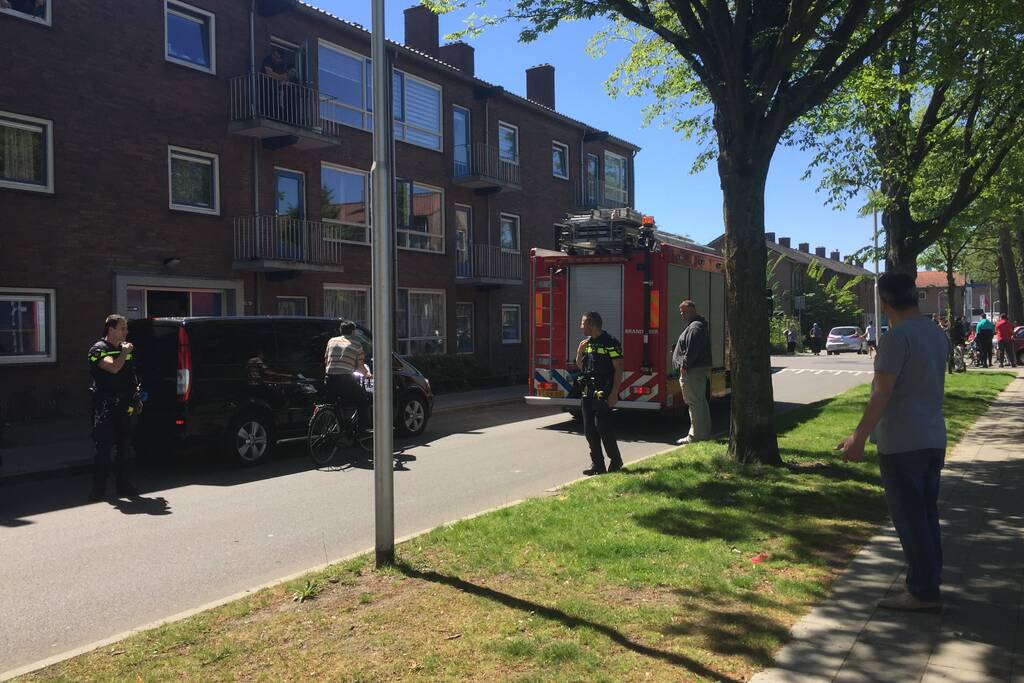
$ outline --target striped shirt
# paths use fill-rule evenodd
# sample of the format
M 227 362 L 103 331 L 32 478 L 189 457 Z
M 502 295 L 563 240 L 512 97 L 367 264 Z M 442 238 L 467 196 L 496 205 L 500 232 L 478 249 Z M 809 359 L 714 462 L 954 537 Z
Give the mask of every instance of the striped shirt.
M 330 339 L 327 345 L 325 357 L 325 370 L 327 375 L 335 375 L 350 374 L 357 371 L 362 372 L 365 357 L 362 345 L 356 340 L 346 336 L 339 336 Z

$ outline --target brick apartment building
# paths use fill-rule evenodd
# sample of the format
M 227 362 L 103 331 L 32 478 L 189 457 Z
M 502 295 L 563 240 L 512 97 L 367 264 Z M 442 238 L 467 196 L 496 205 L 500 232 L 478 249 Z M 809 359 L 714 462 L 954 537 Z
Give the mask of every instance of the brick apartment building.
M 772 279 L 780 296 L 783 309 L 788 316 L 796 316 L 797 312 L 794 306 L 794 296 L 804 293 L 808 267 L 814 262 L 825 269 L 829 276 L 838 276 L 840 284 L 844 284 L 859 276 L 864 278 L 855 288 L 857 304 L 864 312 L 864 319 L 848 323 L 864 326 L 873 313 L 873 273 L 863 268 L 862 264 L 845 263 L 837 249 L 828 254 L 826 247 L 818 246 L 812 254 L 809 243 L 799 243 L 795 250 L 791 245 L 791 237 L 780 237 L 777 241 L 775 232 L 767 232 L 765 236 L 770 265 L 778 262 L 772 274 Z M 709 246 L 720 249 L 724 241 L 724 235 L 711 242 Z
M 946 315 L 949 302 L 946 273 L 942 271 L 918 271 L 916 281 L 920 308 L 923 313 L 932 314 Z M 966 282 L 963 275 L 959 273 L 954 273 L 955 293 L 955 309 L 959 314 L 964 311 Z
M 370 320 L 369 172 L 372 154 L 372 91 L 367 30 L 310 6 L 285 0 L 257 0 L 251 17 L 249 0 L 150 0 L 128 3 L 105 0 L 31 0 L 0 9 L 0 43 L 15 58 L 0 84 L 0 414 L 23 416 L 85 405 L 85 349 L 100 333 L 103 316 L 113 310 L 131 317 L 175 315 L 308 314 Z M 421 6 L 405 12 L 405 45 L 388 43 L 394 66 L 394 93 L 399 351 L 406 353 L 469 353 L 497 370 L 526 367 L 529 248 L 554 248 L 553 221 L 575 207 L 633 205 L 633 160 L 637 146 L 555 112 L 554 67 L 544 65 L 528 70 L 526 99 L 474 76 L 474 48 L 462 43 L 439 46 L 437 17 Z

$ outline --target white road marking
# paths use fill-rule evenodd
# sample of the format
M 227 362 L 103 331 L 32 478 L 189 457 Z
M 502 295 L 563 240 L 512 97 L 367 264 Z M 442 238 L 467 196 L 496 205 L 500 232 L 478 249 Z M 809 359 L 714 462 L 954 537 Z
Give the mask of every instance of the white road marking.
M 828 372 L 835 376 L 848 374 L 857 376 L 864 375 L 869 375 L 873 374 L 873 371 L 841 370 L 824 370 L 826 369 L 817 370 L 804 368 L 800 369 L 788 368 L 782 368 L 775 374 L 790 372 L 794 374 L 801 374 L 805 372 L 810 372 L 819 375 L 823 373 Z
M 814 374 L 819 375 L 825 372 L 825 370 L 818 370 L 814 372 L 816 373 Z

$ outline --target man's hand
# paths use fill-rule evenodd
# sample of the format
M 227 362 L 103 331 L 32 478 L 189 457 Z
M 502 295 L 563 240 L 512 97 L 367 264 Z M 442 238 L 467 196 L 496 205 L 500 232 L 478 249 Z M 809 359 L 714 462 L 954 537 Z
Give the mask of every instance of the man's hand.
M 123 342 L 121 346 L 122 351 L 129 354 L 133 352 L 134 348 L 133 344 L 129 342 Z
M 858 439 L 855 435 L 851 435 L 837 445 L 836 450 L 840 451 L 840 455 L 843 461 L 850 462 L 862 462 L 864 458 L 864 442 Z

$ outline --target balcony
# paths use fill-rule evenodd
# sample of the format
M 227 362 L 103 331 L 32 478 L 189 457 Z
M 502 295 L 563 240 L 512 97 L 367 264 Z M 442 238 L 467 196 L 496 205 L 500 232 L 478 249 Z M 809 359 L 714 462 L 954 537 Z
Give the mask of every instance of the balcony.
M 264 74 L 250 74 L 231 78 L 230 83 L 230 122 L 229 131 L 236 134 L 261 139 L 265 148 L 274 149 L 291 146 L 301 150 L 320 148 L 337 144 L 337 125 L 321 117 L 321 105 L 333 103 L 333 99 L 319 93 L 316 89 L 295 83 L 278 81 Z
M 474 189 L 482 193 L 496 192 L 522 189 L 520 164 L 502 158 L 497 147 L 478 143 L 469 145 L 456 145 L 454 150 L 453 183 L 460 186 Z
M 246 271 L 271 271 L 298 270 L 339 272 L 343 270 L 341 263 L 342 247 L 337 234 L 339 226 L 335 224 L 274 215 L 241 216 L 234 220 L 234 269 Z
M 608 188 L 603 184 L 590 186 L 585 192 L 577 196 L 577 207 L 583 209 L 603 209 L 630 208 L 628 200 L 628 192 L 614 188 Z
M 459 283 L 486 285 L 516 285 L 523 283 L 524 265 L 524 254 L 517 252 L 511 252 L 496 246 L 486 245 L 472 245 L 467 252 L 457 252 L 456 276 Z

